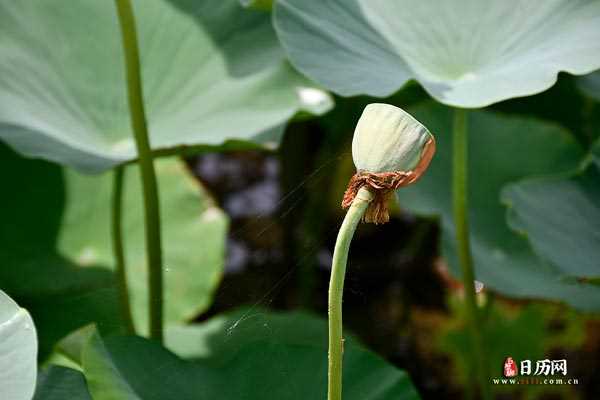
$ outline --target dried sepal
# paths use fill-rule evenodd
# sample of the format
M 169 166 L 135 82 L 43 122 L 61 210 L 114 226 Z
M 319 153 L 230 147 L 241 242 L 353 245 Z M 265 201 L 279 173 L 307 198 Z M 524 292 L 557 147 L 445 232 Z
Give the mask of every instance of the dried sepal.
M 378 224 L 387 222 L 389 218 L 387 203 L 390 196 L 393 191 L 416 181 L 426 171 L 435 151 L 435 141 L 433 135 L 420 123 L 409 114 L 400 108 L 387 104 L 375 103 L 367 105 L 357 125 L 354 135 L 352 147 L 353 159 L 358 172 L 351 178 L 342 203 L 343 208 L 349 207 L 360 188 L 366 186 L 374 195 L 374 199 L 365 212 L 364 221 Z

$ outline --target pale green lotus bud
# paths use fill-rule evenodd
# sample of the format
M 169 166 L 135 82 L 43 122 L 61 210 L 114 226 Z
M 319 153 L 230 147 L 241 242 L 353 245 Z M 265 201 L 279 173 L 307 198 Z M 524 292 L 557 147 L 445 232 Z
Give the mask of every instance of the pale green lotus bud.
M 374 196 L 365 213 L 364 218 L 365 222 L 384 223 L 389 220 L 387 202 L 390 195 L 395 190 L 413 183 L 426 171 L 435 151 L 435 142 L 434 138 L 427 129 L 410 115 L 401 109 L 392 105 L 375 103 L 367 105 L 357 124 L 354 135 L 352 146 L 353 157 L 357 172 L 350 180 L 342 201 L 342 207 L 347 208 L 351 206 L 357 194 L 361 188 L 366 187 Z
M 354 134 L 352 146 L 352 152 L 354 163 L 358 171 L 374 173 L 415 170 L 422 158 L 427 144 L 434 143 L 433 135 L 423 125 L 402 109 L 388 104 L 374 103 L 366 106 L 357 124 Z

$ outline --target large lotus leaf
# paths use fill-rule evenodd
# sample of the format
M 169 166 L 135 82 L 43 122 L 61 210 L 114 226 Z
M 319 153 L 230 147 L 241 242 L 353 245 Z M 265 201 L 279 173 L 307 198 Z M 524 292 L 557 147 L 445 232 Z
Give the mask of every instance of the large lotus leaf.
M 242 399 L 322 399 L 326 398 L 327 372 L 327 352 L 321 340 L 312 341 L 315 337 L 326 338 L 326 323 L 304 314 L 291 314 L 287 325 L 281 324 L 287 317 L 279 315 L 274 319 L 262 312 L 255 313 L 249 312 L 238 320 L 218 317 L 212 321 L 212 326 L 196 337 L 207 349 L 200 352 L 205 356 L 191 361 L 185 361 L 153 342 L 137 337 L 112 337 L 102 341 L 98 335 L 94 335 L 83 350 L 83 369 L 91 392 L 95 400 L 118 399 L 170 400 L 201 399 L 237 400 Z M 350 400 L 417 399 L 417 395 L 407 375 L 371 353 L 351 343 L 346 343 L 344 357 L 344 397 Z M 307 334 L 303 339 L 304 326 L 308 327 Z M 315 326 L 319 326 L 319 334 L 315 335 Z M 265 336 L 261 340 L 258 334 L 262 332 Z M 236 334 L 238 328 L 243 330 Z
M 178 356 L 187 359 L 201 359 L 214 364 L 220 364 L 232 358 L 245 347 L 257 342 L 265 342 L 290 345 L 309 345 L 319 347 L 325 351 L 327 350 L 327 322 L 306 312 L 279 312 L 267 311 L 261 308 L 252 307 L 238 309 L 224 314 L 220 314 L 202 323 L 188 324 L 173 324 L 166 327 L 165 336 L 165 346 Z M 95 325 L 88 325 L 74 332 L 62 340 L 56 347 L 58 351 L 53 362 L 73 368 L 81 369 L 81 355 L 82 349 L 96 331 Z M 345 339 L 345 346 L 360 346 L 358 340 L 346 332 Z
M 564 274 L 583 278 L 590 277 L 595 278 L 600 277 L 600 174 L 596 166 L 592 165 L 583 173 L 570 178 L 564 177 L 527 180 L 509 185 L 502 191 L 502 199 L 509 205 L 508 222 L 513 229 L 526 234 L 538 255 L 552 263 Z
M 570 279 L 559 268 L 540 259 L 536 256 L 527 240 L 510 230 L 505 220 L 505 210 L 500 200 L 500 192 L 503 186 L 528 176 L 538 176 L 575 170 L 584 155 L 582 149 L 567 132 L 554 125 L 527 118 L 509 117 L 487 112 L 471 112 L 469 116 L 469 202 L 470 238 L 477 279 L 493 289 L 510 296 L 561 300 L 581 309 L 600 309 L 600 290 L 596 287 Z M 400 205 L 420 214 L 441 216 L 442 236 L 442 252 L 455 274 L 459 276 L 452 213 L 451 178 L 452 165 L 451 161 L 452 113 L 449 108 L 426 104 L 409 109 L 410 113 L 427 126 L 436 137 L 438 149 L 428 170 L 418 183 L 398 191 Z
M 290 345 L 310 345 L 319 347 L 326 350 L 328 338 L 326 321 L 304 312 L 288 312 L 284 313 L 268 312 L 262 309 L 252 308 L 241 309 L 214 317 L 207 321 L 200 324 L 189 324 L 169 327 L 166 332 L 166 346 L 180 357 L 209 359 L 221 362 L 233 356 L 244 347 L 256 342 L 266 342 Z M 345 334 L 345 345 L 358 346 L 358 342 L 353 336 Z
M 224 247 L 227 225 L 226 216 L 212 201 L 189 172 L 184 163 L 176 160 L 164 159 L 156 161 L 161 205 L 165 290 L 165 322 L 180 322 L 194 317 L 209 306 L 213 291 L 220 280 L 224 256 Z M 111 209 L 112 174 L 97 176 L 83 175 L 74 171 L 65 171 L 68 204 L 63 216 L 58 242 L 58 250 L 83 268 L 89 265 L 113 265 L 110 225 Z M 126 252 L 126 267 L 132 307 L 137 328 L 142 332 L 146 332 L 148 311 L 147 269 L 144 234 L 142 189 L 137 165 L 126 168 L 124 180 L 123 219 L 123 235 Z
M 557 0 L 541 2 L 522 0 L 455 0 L 445 1 L 401 0 L 330 0 L 326 1 L 278 0 L 275 9 L 275 25 L 280 39 L 293 64 L 303 73 L 342 95 L 366 94 L 383 97 L 395 92 L 409 79 L 417 79 L 431 95 L 441 102 L 459 107 L 481 107 L 506 99 L 541 92 L 554 84 L 558 72 L 565 71 L 574 74 L 586 74 L 600 67 L 600 2 L 584 0 Z
M 92 400 L 88 390 L 84 376 L 80 371 L 60 366 L 51 365 L 45 370 L 40 373 L 35 394 L 34 400 Z
M 27 311 L 23 309 L 0 289 L 0 392 L 3 399 L 18 400 L 31 400 L 35 389 L 37 369 L 37 341 L 35 328 L 31 317 Z
M 46 162 L 23 159 L 2 145 L 0 149 L 0 175 L 10 191 L 0 198 L 0 211 L 3 222 L 0 226 L 0 237 L 4 244 L 0 249 L 0 255 L 7 265 L 0 270 L 0 287 L 14 296 L 31 311 L 40 333 L 41 354 L 46 355 L 54 342 L 73 330 L 94 321 L 103 334 L 121 329 L 113 276 L 109 269 L 94 266 L 113 267 L 110 228 L 110 195 L 112 180 L 110 174 L 92 177 L 65 170 Z M 166 159 L 157 162 L 164 232 L 166 322 L 187 320 L 208 306 L 213 291 L 219 280 L 223 262 L 226 221 L 222 212 L 216 208 L 180 162 Z M 131 166 L 125 171 L 124 216 L 124 236 L 134 317 L 141 332 L 146 329 L 147 301 L 142 202 L 137 167 Z
M 30 311 L 37 328 L 39 339 L 39 353 L 42 360 L 49 353 L 54 343 L 70 331 L 90 322 L 96 322 L 102 333 L 117 330 L 122 326 L 119 319 L 113 275 L 108 269 L 91 266 L 79 268 L 70 260 L 57 252 L 56 242 L 65 206 L 65 183 L 61 168 L 47 162 L 23 159 L 0 142 L 0 179 L 7 188 L 0 197 L 0 242 L 0 257 L 3 261 L 3 266 L 0 270 L 0 288 L 4 290 Z
M 141 54 L 144 95 L 153 150 L 178 151 L 185 147 L 205 148 L 247 146 L 243 141 L 263 142 L 262 133 L 282 124 L 300 109 L 312 108 L 315 97 L 308 97 L 301 91 L 310 84 L 287 64 L 272 28 L 269 13 L 244 9 L 237 0 L 212 1 L 172 0 L 135 0 L 134 4 Z M 90 0 L 77 1 L 57 0 L 0 0 L 0 137 L 24 154 L 47 159 L 88 171 L 99 171 L 136 157 L 126 98 L 126 88 L 120 31 L 114 2 Z

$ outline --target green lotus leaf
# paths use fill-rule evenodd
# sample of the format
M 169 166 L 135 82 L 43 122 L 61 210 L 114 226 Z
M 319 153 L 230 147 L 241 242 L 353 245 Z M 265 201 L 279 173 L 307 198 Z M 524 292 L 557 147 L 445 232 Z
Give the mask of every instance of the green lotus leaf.
M 327 327 L 325 321 L 309 313 L 299 311 L 289 312 L 277 312 L 269 311 L 259 308 L 242 308 L 213 317 L 205 322 L 198 324 L 172 325 L 166 330 L 165 339 L 166 347 L 179 356 L 188 359 L 204 359 L 219 362 L 232 357 L 242 348 L 256 342 L 283 342 L 288 345 L 308 345 L 315 346 L 327 351 Z M 345 334 L 345 345 L 354 346 L 360 346 L 358 340 L 351 335 Z
M 517 231 L 525 233 L 538 255 L 554 265 L 564 274 L 581 278 L 600 278 L 600 194 L 600 174 L 596 166 L 592 165 L 584 173 L 569 177 L 563 177 L 532 179 L 508 185 L 502 192 L 502 199 L 509 205 L 508 220 L 510 226 Z
M 51 351 L 53 344 L 72 330 L 94 321 L 102 333 L 117 331 L 122 327 L 118 312 L 117 295 L 112 272 L 105 268 L 89 265 L 85 268 L 80 268 L 71 260 L 57 252 L 56 243 L 61 226 L 63 210 L 67 208 L 65 193 L 65 183 L 62 168 L 44 161 L 29 160 L 19 156 L 0 142 L 0 179 L 8 189 L 0 198 L 0 240 L 3 244 L 0 248 L 0 257 L 3 261 L 3 266 L 0 270 L 0 287 L 30 311 L 35 322 L 39 339 L 39 358 L 44 359 Z
M 209 306 L 213 291 L 219 283 L 224 260 L 227 220 L 223 212 L 215 205 L 188 170 L 184 163 L 176 160 L 164 159 L 156 161 L 161 203 L 164 260 L 163 271 L 165 279 L 165 323 L 180 322 L 193 318 Z M 83 268 L 90 265 L 113 265 L 110 226 L 110 205 L 112 186 L 112 175 L 94 176 L 84 175 L 74 171 L 64 171 L 67 183 L 66 195 L 69 200 L 68 206 L 63 215 L 61 229 L 58 238 L 58 250 Z M 125 171 L 123 209 L 124 215 L 123 234 L 126 253 L 127 275 L 136 326 L 141 332 L 146 332 L 148 311 L 147 270 L 144 235 L 142 187 L 137 166 L 131 166 Z
M 21 307 L 4 292 L 0 289 L 0 390 L 3 399 L 18 400 L 30 400 L 34 393 L 36 383 L 37 365 L 37 342 L 35 326 L 31 317 L 27 311 Z
M 40 339 L 40 353 L 42 360 L 50 352 L 54 343 L 75 329 L 94 321 L 103 334 L 121 331 L 123 327 L 118 306 L 114 277 L 111 269 L 114 265 L 111 246 L 110 225 L 111 175 L 86 176 L 40 160 L 29 160 L 19 156 L 0 143 L 0 178 L 11 190 L 0 198 L 0 241 L 0 256 L 4 261 L 4 267 L 0 269 L 0 287 L 29 309 L 36 323 Z M 217 208 L 180 161 L 165 159 L 156 162 L 160 192 L 164 234 L 165 322 L 181 322 L 194 317 L 208 306 L 222 271 L 227 222 L 223 212 Z M 123 214 L 123 232 L 134 319 L 141 333 L 146 330 L 147 299 L 143 213 L 139 174 L 136 165 L 125 170 Z
M 544 3 L 515 0 L 454 0 L 441 2 L 414 0 L 332 0 L 326 1 L 278 0 L 275 9 L 275 26 L 281 41 L 293 64 L 302 72 L 316 81 L 344 96 L 363 94 L 385 97 L 397 91 L 408 80 L 415 79 L 435 98 L 442 103 L 462 107 L 481 107 L 510 98 L 529 95 L 543 91 L 553 85 L 559 72 L 564 71 L 574 74 L 586 74 L 600 67 L 600 3 L 595 1 L 558 0 Z
M 73 369 L 60 366 L 51 365 L 39 374 L 34 400 L 93 400 L 89 393 L 85 379 L 81 372 Z
M 255 147 L 263 145 L 261 134 L 284 123 L 298 111 L 307 109 L 321 112 L 332 104 L 328 96 L 314 87 L 287 64 L 272 27 L 268 13 L 243 8 L 237 0 L 224 0 L 217 5 L 210 1 L 170 0 L 136 0 L 133 5 L 137 21 L 145 101 L 152 147 L 160 153 L 223 148 Z M 72 2 L 65 0 L 0 0 L 0 138 L 25 155 L 43 158 L 91 172 L 97 172 L 137 157 L 130 126 L 120 31 L 114 2 L 90 0 Z M 306 89 L 319 92 L 320 96 L 305 96 Z
M 506 208 L 501 204 L 500 194 L 503 186 L 523 179 L 570 172 L 576 170 L 585 153 L 569 133 L 559 127 L 530 118 L 508 117 L 489 112 L 478 111 L 469 113 L 469 198 L 470 242 L 476 270 L 476 278 L 490 288 L 506 295 L 517 297 L 560 300 L 583 310 L 600 310 L 600 290 L 597 286 L 576 281 L 555 265 L 550 264 L 536 255 L 527 239 L 511 230 L 505 220 Z M 415 184 L 397 191 L 400 206 L 419 214 L 440 216 L 442 235 L 442 252 L 455 276 L 459 276 L 452 210 L 451 179 L 452 111 L 447 108 L 430 104 L 425 104 L 407 109 L 436 136 L 438 150 L 429 168 L 422 178 Z
M 83 369 L 94 400 L 123 399 L 165 400 L 208 399 L 232 400 L 247 399 L 318 399 L 326 397 L 327 373 L 326 322 L 304 314 L 278 315 L 272 318 L 268 313 L 254 310 L 236 317 L 215 317 L 207 328 L 198 330 L 195 336 L 198 359 L 184 360 L 153 342 L 137 337 L 111 337 L 104 339 L 94 334 L 83 350 Z M 346 343 L 344 358 L 344 382 L 345 398 L 349 400 L 394 400 L 419 399 L 407 375 L 354 343 Z

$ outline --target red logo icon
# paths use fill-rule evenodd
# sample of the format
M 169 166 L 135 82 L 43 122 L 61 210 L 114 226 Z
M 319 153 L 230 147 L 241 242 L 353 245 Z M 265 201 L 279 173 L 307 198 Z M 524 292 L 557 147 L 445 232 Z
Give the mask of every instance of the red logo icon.
M 503 373 L 505 377 L 513 377 L 517 375 L 518 373 L 518 369 L 516 364 L 512 358 L 513 357 L 507 357 L 504 363 Z

